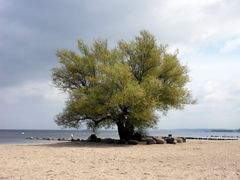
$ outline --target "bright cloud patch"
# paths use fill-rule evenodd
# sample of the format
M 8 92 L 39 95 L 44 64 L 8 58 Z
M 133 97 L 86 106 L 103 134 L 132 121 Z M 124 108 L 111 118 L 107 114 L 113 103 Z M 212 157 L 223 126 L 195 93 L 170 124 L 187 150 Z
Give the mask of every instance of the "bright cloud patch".
M 50 82 L 46 81 L 47 82 L 42 81 L 40 82 L 28 82 L 15 86 L 7 87 L 0 89 L 0 100 L 7 103 L 14 103 L 20 100 L 20 99 L 29 98 L 36 98 L 51 101 L 64 101 L 66 98 L 66 94 L 64 94 L 55 88 Z
M 228 53 L 233 51 L 240 50 L 240 38 L 237 38 L 233 39 L 226 41 L 224 45 L 220 50 L 221 53 Z

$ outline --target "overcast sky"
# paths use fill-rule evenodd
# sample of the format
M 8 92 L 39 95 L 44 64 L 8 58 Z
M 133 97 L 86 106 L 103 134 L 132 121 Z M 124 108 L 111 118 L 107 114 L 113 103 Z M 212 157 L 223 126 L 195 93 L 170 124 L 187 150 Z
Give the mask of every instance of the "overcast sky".
M 57 67 L 56 49 L 63 48 L 76 50 L 76 40 L 80 38 L 90 44 L 96 38 L 107 38 L 110 46 L 114 46 L 119 39 L 130 40 L 142 30 L 147 30 L 155 35 L 159 44 L 168 44 L 171 50 L 179 49 L 179 57 L 182 63 L 187 64 L 190 70 L 191 82 L 187 85 L 192 91 L 199 104 L 188 106 L 182 111 L 170 111 L 167 117 L 160 117 L 159 128 L 240 128 L 240 10 L 240 0 L 234 0 L 130 0 L 94 0 L 73 0 L 69 1 L 63 0 L 0 0 L 0 129 L 30 129 L 58 129 L 54 122 L 54 116 L 62 110 L 66 96 L 54 88 L 51 84 L 51 68 Z

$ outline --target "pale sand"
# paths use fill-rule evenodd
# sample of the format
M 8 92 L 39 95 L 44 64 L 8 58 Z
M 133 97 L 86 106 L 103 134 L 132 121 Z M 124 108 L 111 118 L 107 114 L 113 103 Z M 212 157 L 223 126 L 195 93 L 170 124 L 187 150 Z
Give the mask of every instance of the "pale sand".
M 69 143 L 46 145 L 0 145 L 0 179 L 62 179 L 67 180 L 78 179 L 82 180 L 87 179 L 95 179 L 99 180 L 108 179 L 121 179 L 125 180 L 130 179 L 160 179 L 162 180 L 167 179 L 171 180 L 178 179 L 188 180 L 203 179 L 210 179 L 208 180 L 221 179 L 240 180 L 240 140 L 236 141 L 190 141 L 183 144 L 171 145 L 167 144 L 161 145 L 139 145 L 135 146 L 99 145 L 92 144 L 88 145 L 76 145 Z

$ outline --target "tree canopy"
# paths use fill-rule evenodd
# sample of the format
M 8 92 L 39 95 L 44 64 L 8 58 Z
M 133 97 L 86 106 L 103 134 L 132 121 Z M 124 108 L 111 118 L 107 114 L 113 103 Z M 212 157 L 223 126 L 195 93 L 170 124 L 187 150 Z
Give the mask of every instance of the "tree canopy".
M 119 41 L 115 48 L 108 48 L 107 40 L 95 40 L 91 46 L 86 45 L 81 39 L 78 42 L 79 53 L 64 49 L 58 50 L 56 54 L 62 66 L 54 68 L 52 74 L 54 84 L 69 95 L 66 105 L 62 113 L 58 114 L 56 118 L 56 123 L 61 126 L 68 127 L 78 127 L 85 123 L 90 128 L 109 127 L 117 125 L 120 138 L 127 140 L 132 138 L 137 129 L 152 127 L 157 124 L 156 110 L 167 113 L 170 108 L 183 109 L 184 105 L 192 103 L 191 93 L 185 86 L 189 80 L 187 67 L 181 64 L 176 53 L 171 53 L 167 52 L 167 46 L 158 45 L 155 37 L 146 31 L 141 31 L 139 35 L 132 41 Z

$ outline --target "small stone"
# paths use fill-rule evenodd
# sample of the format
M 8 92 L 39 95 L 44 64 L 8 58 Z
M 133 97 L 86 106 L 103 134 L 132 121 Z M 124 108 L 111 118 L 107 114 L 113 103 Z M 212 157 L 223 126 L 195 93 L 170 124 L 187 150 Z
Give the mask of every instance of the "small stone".
M 179 138 L 176 138 L 177 143 L 183 143 L 183 139 L 181 137 L 177 137 Z
M 181 137 L 183 141 L 183 143 L 186 143 L 186 138 L 185 137 Z

